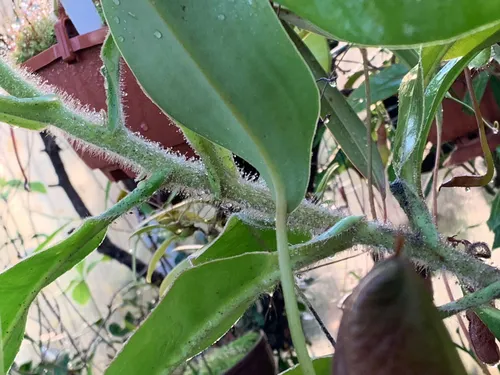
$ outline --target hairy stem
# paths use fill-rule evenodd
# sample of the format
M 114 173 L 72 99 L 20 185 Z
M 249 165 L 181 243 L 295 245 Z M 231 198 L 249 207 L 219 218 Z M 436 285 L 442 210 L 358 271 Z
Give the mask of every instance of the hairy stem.
M 207 198 L 210 190 L 210 184 L 206 171 L 202 165 L 168 153 L 157 145 L 150 143 L 126 130 L 112 133 L 103 126 L 96 124 L 69 108 L 63 107 L 59 111 L 59 117 L 54 117 L 53 126 L 63 131 L 69 136 L 89 145 L 106 155 L 144 172 L 150 174 L 161 169 L 169 172 L 169 178 L 165 181 L 167 188 L 182 188 L 188 193 Z M 500 271 L 464 253 L 459 252 L 439 240 L 434 243 L 420 233 L 394 229 L 389 226 L 366 222 L 349 231 L 349 238 L 334 239 L 342 242 L 333 244 L 329 241 L 317 243 L 314 247 L 291 248 L 291 252 L 298 251 L 301 257 L 302 267 L 312 262 L 335 254 L 335 249 L 344 250 L 357 244 L 373 246 L 385 251 L 391 252 L 395 236 L 401 235 L 406 238 L 404 252 L 411 258 L 435 271 L 448 270 L 478 290 L 500 280 Z M 237 210 L 244 210 L 247 214 L 272 223 L 276 213 L 274 202 L 268 189 L 259 184 L 240 180 L 227 188 L 220 203 Z M 302 232 L 321 233 L 344 218 L 345 214 L 338 211 L 328 210 L 305 201 L 289 215 L 288 224 L 290 229 Z M 10 94 L 22 98 L 29 98 L 44 94 L 8 64 L 0 59 L 0 86 Z M 308 256 L 309 262 L 305 261 Z

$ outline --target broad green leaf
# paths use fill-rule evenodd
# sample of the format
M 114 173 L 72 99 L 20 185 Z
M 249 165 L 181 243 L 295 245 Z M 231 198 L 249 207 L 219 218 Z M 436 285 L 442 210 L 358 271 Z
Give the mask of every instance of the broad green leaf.
M 494 199 L 492 203 L 490 214 L 487 224 L 490 230 L 495 234 L 492 248 L 493 250 L 500 247 L 500 194 L 497 194 Z
M 318 87 L 323 94 L 322 103 L 321 114 L 323 118 L 330 116 L 327 126 L 346 155 L 359 172 L 366 177 L 368 176 L 368 161 L 366 127 L 338 89 L 325 82 L 321 81 L 328 76 L 309 50 L 291 29 L 287 28 L 289 35 L 302 55 L 312 72 L 315 78 L 318 82 Z M 373 184 L 377 187 L 381 194 L 385 197 L 385 170 L 378 150 L 374 142 L 372 149 Z
M 444 57 L 445 60 L 449 60 L 457 57 L 461 57 L 466 55 L 473 50 L 479 45 L 483 44 L 487 40 L 492 38 L 500 39 L 500 25 L 495 25 L 485 29 L 467 36 L 454 42 L 449 49 Z
M 208 176 L 212 190 L 216 199 L 222 199 L 223 189 L 236 183 L 239 178 L 239 173 L 233 159 L 232 153 L 226 149 L 217 145 L 185 127 L 181 126 L 182 131 L 192 147 L 198 154 L 201 158 L 207 170 Z
M 120 53 L 115 43 L 111 34 L 108 35 L 101 49 L 101 57 L 103 64 L 101 71 L 105 81 L 107 112 L 107 123 L 108 129 L 113 130 L 118 129 L 124 126 L 124 116 L 122 104 L 120 81 Z
M 326 72 L 330 72 L 331 68 L 332 58 L 330 54 L 330 50 L 328 44 L 327 39 L 323 36 L 313 33 L 308 33 L 308 35 L 303 38 L 303 41 L 309 49 L 313 54 L 322 67 Z
M 322 357 L 313 359 L 313 364 L 316 374 L 317 375 L 331 375 L 333 360 L 334 359 L 330 356 L 326 357 Z M 303 375 L 301 370 L 300 365 L 298 365 L 280 374 L 281 375 Z
M 229 219 L 222 233 L 213 243 L 209 245 L 191 260 L 194 265 L 199 265 L 214 260 L 236 256 L 251 252 L 273 252 L 277 250 L 275 229 L 269 226 L 259 225 L 246 219 L 242 216 L 236 215 L 232 215 Z M 289 244 L 293 245 L 303 243 L 309 240 L 311 236 L 290 231 L 288 235 Z
M 91 293 L 87 283 L 85 283 L 87 282 L 83 280 L 81 281 L 75 285 L 72 292 L 72 297 L 74 301 L 81 305 L 86 305 L 89 301 L 91 297 Z
M 408 68 L 401 64 L 394 64 L 371 76 L 370 75 L 371 103 L 375 103 L 388 98 L 397 93 L 402 79 L 408 72 Z M 356 112 L 360 112 L 366 110 L 366 103 L 365 84 L 364 82 L 349 95 L 348 102 Z
M 293 12 L 339 39 L 363 45 L 386 46 L 394 46 L 403 47 L 430 43 L 439 44 L 459 38 L 477 31 L 500 23 L 500 16 L 498 12 L 498 3 L 494 1 L 444 0 L 437 1 L 431 0 L 376 0 L 372 1 L 360 0 L 343 1 L 339 0 L 280 0 L 279 2 Z
M 309 21 L 302 18 L 282 7 L 278 13 L 281 20 L 286 22 L 291 25 L 295 26 L 300 29 L 308 31 L 325 37 L 332 40 L 336 38 L 332 36 L 332 35 L 319 28 Z
M 439 66 L 449 48 L 450 48 L 451 44 L 446 44 L 444 45 L 437 45 L 429 46 L 422 48 L 421 54 L 422 70 L 424 82 L 424 88 L 432 78 L 436 70 Z
M 412 154 L 417 149 L 418 143 L 423 136 L 424 114 L 424 87 L 422 66 L 421 61 L 404 77 L 399 90 L 399 108 L 398 125 L 396 131 L 394 142 L 394 156 L 393 163 L 396 174 L 410 183 L 412 189 L 416 191 L 420 191 L 420 186 L 416 186 L 411 184 L 414 174 L 421 172 L 414 169 L 421 166 L 414 166 L 409 162 Z
M 472 59 L 468 65 L 471 69 L 476 68 L 481 68 L 486 65 L 489 61 L 491 57 L 491 47 L 487 47 L 477 54 L 477 56 L 473 59 Z
M 260 0 L 231 2 L 221 0 L 213 1 L 174 0 L 170 1 L 103 0 L 103 8 L 114 38 L 122 55 L 145 91 L 155 103 L 179 123 L 202 136 L 244 158 L 258 169 L 273 192 L 278 191 L 286 197 L 288 211 L 292 210 L 303 200 L 308 182 L 311 146 L 319 110 L 318 92 L 307 68 L 288 38 L 268 1 Z
M 181 269 L 158 306 L 138 329 L 108 369 L 106 375 L 127 373 L 168 374 L 179 364 L 211 345 L 231 327 L 248 307 L 261 293 L 272 288 L 279 279 L 277 252 L 255 252 L 249 248 L 247 253 L 242 254 L 233 241 L 224 244 L 224 232 L 219 238 L 219 245 L 207 248 L 206 253 L 212 252 L 220 255 L 233 257 L 214 260 L 215 255 L 200 257 L 193 262 L 207 260 L 207 262 L 192 266 L 189 259 L 181 263 Z M 305 243 L 291 247 L 293 269 L 299 269 L 326 256 L 316 249 L 319 245 L 328 247 L 330 256 L 337 250 L 348 248 L 352 240 L 348 230 L 362 221 L 363 217 L 348 217 L 343 219 L 323 234 Z M 245 233 L 239 220 L 233 219 L 233 223 L 227 230 L 227 237 L 236 239 L 239 233 Z M 185 298 L 202 287 L 202 293 L 196 293 L 197 299 Z M 142 352 L 139 357 L 132 353 Z
M 159 188 L 165 180 L 167 175 L 166 171 L 158 171 L 150 179 L 140 183 L 136 189 L 120 202 L 99 216 L 87 219 L 81 226 L 66 239 L 48 249 L 33 254 L 0 274 L 0 316 L 2 320 L 2 339 L 4 346 L 4 369 L 6 372 L 11 365 L 22 341 L 29 307 L 41 289 L 48 285 L 61 275 L 72 268 L 99 246 L 105 236 L 107 228 L 115 219 L 135 206 L 145 200 Z
M 258 224 L 241 216 L 236 214 L 231 216 L 227 222 L 223 232 L 218 236 L 216 240 L 189 258 L 184 260 L 171 271 L 162 282 L 160 286 L 160 295 L 163 295 L 181 273 L 194 266 L 198 266 L 210 261 L 223 259 L 254 252 L 273 252 L 277 250 L 276 239 L 276 233 L 274 227 Z M 289 231 L 288 236 L 288 240 L 291 245 L 303 243 L 311 239 L 309 235 Z
M 498 340 L 500 340 L 500 312 L 498 309 L 488 306 L 482 306 L 473 309 L 474 311 L 481 320 L 488 328 L 491 332 L 496 338 Z
M 25 327 L 28 309 L 40 290 L 49 284 L 72 267 L 96 248 L 102 241 L 105 236 L 107 225 L 101 225 L 101 221 L 89 220 L 84 224 L 68 238 L 51 248 L 33 255 L 0 274 L 0 315 L 2 319 L 2 336 L 4 345 L 5 371 L 10 367 L 22 341 Z
M 210 262 L 186 270 L 177 278 L 164 298 L 147 319 L 134 334 L 106 371 L 106 375 L 123 374 L 168 374 L 185 360 L 195 355 L 214 343 L 228 330 L 250 305 L 259 294 L 271 288 L 277 282 L 279 275 L 277 253 L 252 253 L 230 258 Z M 196 298 L 185 298 L 197 290 Z

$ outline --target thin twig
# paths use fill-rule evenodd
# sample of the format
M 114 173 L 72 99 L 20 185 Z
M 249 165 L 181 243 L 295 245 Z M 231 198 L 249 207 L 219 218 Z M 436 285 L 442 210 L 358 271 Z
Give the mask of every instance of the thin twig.
M 373 179 L 372 175 L 373 171 L 372 158 L 372 127 L 371 122 L 372 118 L 371 113 L 371 90 L 369 80 L 370 77 L 369 72 L 369 63 L 367 55 L 367 50 L 364 48 L 360 48 L 363 60 L 364 76 L 365 80 L 366 112 L 367 141 L 368 161 L 368 196 L 371 210 L 372 218 L 377 221 L 377 217 L 374 200 L 373 183 Z
M 18 165 L 23 177 L 24 181 L 24 189 L 29 192 L 30 191 L 29 182 L 28 178 L 24 169 L 22 165 L 22 163 L 20 159 L 19 152 L 17 145 L 16 137 L 14 131 L 12 127 L 9 128 L 13 146 L 14 152 L 16 159 Z
M 322 331 L 334 349 L 335 349 L 336 345 L 336 341 L 335 340 L 330 333 L 322 320 L 308 299 L 299 287 L 296 284 L 295 288 L 297 293 L 305 304 L 306 304 L 309 310 L 319 325 Z

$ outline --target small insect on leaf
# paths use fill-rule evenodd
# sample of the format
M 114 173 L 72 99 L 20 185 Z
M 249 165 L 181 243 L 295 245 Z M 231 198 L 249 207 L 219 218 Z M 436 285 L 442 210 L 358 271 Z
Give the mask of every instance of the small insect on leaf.
M 363 278 L 346 303 L 339 330 L 333 370 L 334 375 L 355 375 L 360 374 L 383 375 L 415 375 L 419 374 L 434 375 L 465 375 L 466 373 L 445 327 L 422 280 L 416 273 L 413 265 L 400 254 L 401 240 L 397 239 L 396 248 L 398 255 L 377 264 L 369 274 Z

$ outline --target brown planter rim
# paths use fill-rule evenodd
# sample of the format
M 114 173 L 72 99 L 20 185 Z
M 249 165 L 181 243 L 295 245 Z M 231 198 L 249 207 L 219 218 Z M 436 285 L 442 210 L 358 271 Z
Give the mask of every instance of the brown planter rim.
M 261 370 L 266 370 L 265 361 L 270 365 L 267 368 L 268 371 L 272 371 L 273 374 L 276 374 L 276 365 L 274 360 L 274 356 L 264 333 L 261 331 L 259 331 L 260 336 L 254 345 L 245 355 L 240 361 L 224 373 L 223 375 L 231 375 L 248 374 L 244 370 L 249 368 L 249 364 L 255 363 L 258 359 L 263 366 L 262 366 Z M 260 373 L 259 375 L 269 375 L 271 372 Z
M 58 43 L 38 54 L 32 57 L 21 65 L 34 73 L 39 70 L 60 58 L 64 58 L 63 44 L 59 42 Z M 79 35 L 69 39 L 71 50 L 74 52 L 93 47 L 97 45 L 103 44 L 108 33 L 108 27 L 105 26 L 97 30 L 81 35 Z

